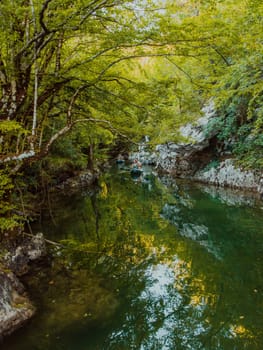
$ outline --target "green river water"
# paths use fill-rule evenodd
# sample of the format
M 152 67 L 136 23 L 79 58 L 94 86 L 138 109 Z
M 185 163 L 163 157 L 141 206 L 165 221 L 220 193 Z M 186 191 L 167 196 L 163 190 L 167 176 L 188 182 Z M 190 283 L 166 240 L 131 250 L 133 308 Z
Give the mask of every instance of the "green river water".
M 37 314 L 28 324 L 5 341 L 0 347 L 4 350 L 180 350 L 188 349 L 221 350 L 263 350 L 263 204 L 244 194 L 182 181 L 176 181 L 167 176 L 156 178 L 148 168 L 148 174 L 142 179 L 132 179 L 129 172 L 114 169 L 100 180 L 101 191 L 95 192 L 86 191 L 59 199 L 51 197 L 49 210 L 43 210 L 41 221 L 33 227 L 35 231 L 41 230 L 50 240 L 63 241 L 63 252 L 53 248 L 56 257 L 37 269 L 31 276 L 27 276 L 24 281 L 38 310 Z

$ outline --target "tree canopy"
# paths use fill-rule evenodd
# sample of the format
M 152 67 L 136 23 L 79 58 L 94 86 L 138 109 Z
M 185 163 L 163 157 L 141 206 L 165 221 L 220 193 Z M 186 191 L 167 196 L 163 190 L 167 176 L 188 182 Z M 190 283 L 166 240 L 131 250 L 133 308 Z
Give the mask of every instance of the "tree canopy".
M 2 0 L 0 4 L 0 139 L 1 195 L 4 203 L 9 202 L 10 188 L 10 174 L 16 174 L 23 164 L 39 163 L 46 157 L 44 167 L 59 160 L 64 164 L 70 162 L 77 168 L 86 167 L 91 153 L 97 158 L 104 158 L 106 150 L 120 142 L 137 142 L 145 132 L 150 135 L 153 143 L 178 139 L 178 126 L 200 116 L 201 107 L 212 97 L 215 102 L 218 113 L 215 123 L 223 140 L 233 136 L 236 140 L 234 151 L 246 160 L 247 164 L 262 167 L 262 161 L 255 162 L 256 153 L 262 152 L 263 109 L 262 104 L 262 36 L 263 6 L 260 0 L 185 1 L 129 0 L 77 0 L 73 2 L 66 0 Z M 1 213 L 10 212 L 10 207 L 1 203 Z

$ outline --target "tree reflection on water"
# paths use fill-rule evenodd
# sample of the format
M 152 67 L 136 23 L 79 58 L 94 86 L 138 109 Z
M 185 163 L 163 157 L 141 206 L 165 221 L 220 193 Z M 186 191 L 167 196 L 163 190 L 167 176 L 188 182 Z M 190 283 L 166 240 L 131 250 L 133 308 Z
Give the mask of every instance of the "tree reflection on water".
M 131 349 L 146 350 L 203 349 L 207 350 L 238 349 L 260 350 L 263 339 L 262 329 L 263 317 L 261 309 L 262 301 L 262 216 L 257 207 L 236 206 L 230 205 L 187 183 L 176 184 L 170 177 L 160 181 L 152 176 L 147 176 L 147 182 L 133 182 L 128 173 L 107 174 L 101 183 L 101 191 L 96 194 L 71 197 L 69 201 L 65 200 L 52 210 L 58 224 L 55 228 L 49 220 L 44 221 L 44 228 L 53 239 L 62 239 L 64 249 L 56 253 L 52 265 L 43 278 L 43 272 L 38 278 L 27 282 L 40 307 L 40 312 L 33 324 L 23 331 L 23 341 L 18 333 L 6 345 L 5 350 L 18 350 L 30 348 L 42 350 L 55 349 L 62 350 L 123 350 Z

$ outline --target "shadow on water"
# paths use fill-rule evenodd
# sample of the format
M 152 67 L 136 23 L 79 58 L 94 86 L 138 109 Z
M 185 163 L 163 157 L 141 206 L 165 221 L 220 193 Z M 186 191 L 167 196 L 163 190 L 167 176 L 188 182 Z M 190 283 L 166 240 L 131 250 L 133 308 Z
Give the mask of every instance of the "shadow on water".
M 3 350 L 22 350 L 26 349 L 47 350 L 122 350 L 133 349 L 148 350 L 203 349 L 207 350 L 242 349 L 260 350 L 263 343 L 263 311 L 262 307 L 263 279 L 262 255 L 263 249 L 263 227 L 262 208 L 250 199 L 239 194 L 192 184 L 183 181 L 177 182 L 169 177 L 157 178 L 147 168 L 142 177 L 133 180 L 128 171 L 119 169 L 104 176 L 101 180 L 99 192 L 91 194 L 83 193 L 53 203 L 53 222 L 43 211 L 42 220 L 33 229 L 43 231 L 50 239 L 63 240 L 63 249 L 54 251 L 54 259 L 48 268 L 42 268 L 26 278 L 25 282 L 39 310 L 35 318 L 25 327 L 4 342 Z

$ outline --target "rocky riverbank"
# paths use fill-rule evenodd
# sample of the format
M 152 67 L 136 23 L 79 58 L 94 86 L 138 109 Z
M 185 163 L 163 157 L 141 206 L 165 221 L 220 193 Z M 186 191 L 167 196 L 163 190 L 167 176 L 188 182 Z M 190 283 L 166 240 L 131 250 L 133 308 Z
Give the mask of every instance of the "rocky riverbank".
M 10 244 L 9 240 L 7 249 L 4 244 L 1 247 L 0 280 L 0 339 L 19 328 L 35 314 L 35 308 L 28 296 L 23 285 L 19 280 L 19 278 L 29 272 L 31 264 L 41 259 L 46 256 L 46 247 L 44 238 L 42 234 L 40 232 L 34 236 L 22 235 L 18 238 L 18 243 Z
M 145 143 L 137 152 L 133 154 L 131 158 L 138 158 L 144 164 L 153 164 L 159 172 L 166 172 L 176 177 L 189 179 L 218 186 L 228 187 L 238 189 L 247 190 L 256 193 L 259 197 L 263 198 L 263 175 L 262 171 L 247 170 L 240 167 L 231 153 L 228 149 L 228 145 L 224 144 L 217 139 L 217 131 L 212 129 L 208 132 L 206 126 L 215 115 L 213 103 L 212 102 L 203 109 L 204 116 L 198 119 L 197 124 L 188 124 L 180 128 L 181 136 L 186 140 L 180 143 L 168 142 L 157 146 L 154 152 L 149 152 Z
M 263 195 L 263 174 L 255 171 L 242 169 L 236 165 L 234 159 L 227 159 L 222 161 L 214 167 L 202 169 L 198 171 L 194 174 L 193 178 L 198 181 L 215 185 L 219 186 L 243 189 L 252 191 L 259 194 L 262 199 Z
M 0 244 L 0 340 L 22 326 L 35 314 L 35 308 L 28 296 L 23 285 L 20 281 L 22 277 L 30 272 L 31 266 L 46 258 L 47 253 L 45 240 L 42 233 L 37 233 L 36 235 L 20 234 L 15 238 L 9 239 L 7 235 Z M 58 192 L 64 194 L 72 194 L 79 191 L 90 190 L 92 185 L 96 183 L 99 175 L 99 171 L 92 172 L 87 170 L 82 172 L 75 176 L 67 179 L 50 190 L 53 192 Z
M 35 309 L 28 297 L 23 286 L 15 275 L 11 271 L 7 271 L 5 268 L 1 267 L 0 270 L 0 340 L 5 336 L 10 334 L 14 331 L 19 328 L 28 320 L 34 315 Z

